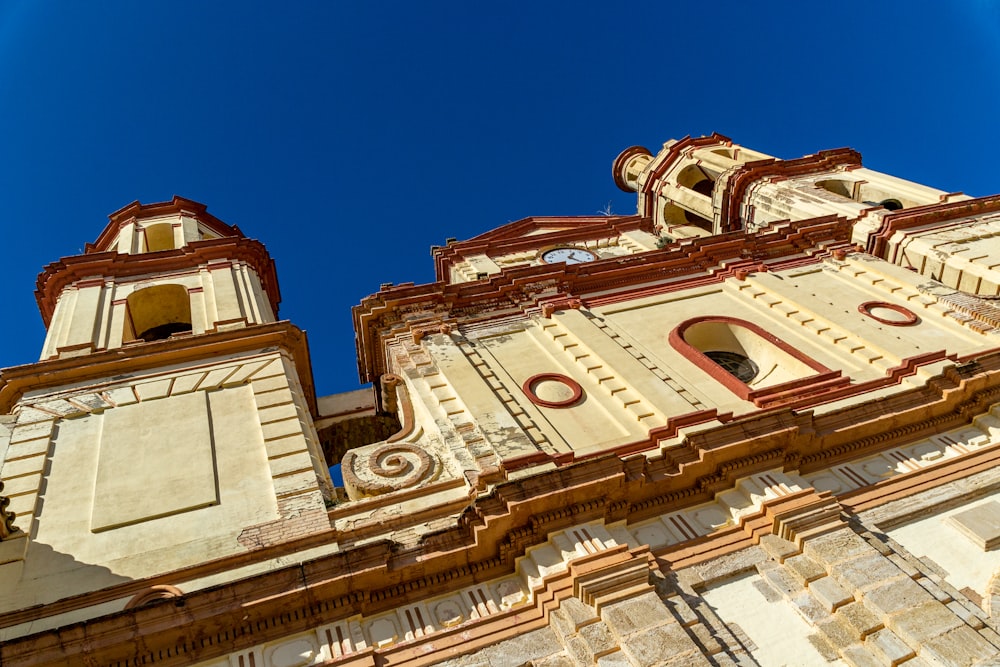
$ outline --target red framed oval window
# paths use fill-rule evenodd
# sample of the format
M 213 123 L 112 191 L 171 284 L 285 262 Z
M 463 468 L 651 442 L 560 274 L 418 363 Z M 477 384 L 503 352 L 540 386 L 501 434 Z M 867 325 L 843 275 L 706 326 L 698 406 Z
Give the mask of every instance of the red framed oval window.
M 879 301 L 871 301 L 860 304 L 858 307 L 859 312 L 881 323 L 892 326 L 909 326 L 919 323 L 919 318 L 916 313 L 905 307 L 897 304 Z
M 534 404 L 551 408 L 566 408 L 575 404 L 583 397 L 583 389 L 576 381 L 564 375 L 556 373 L 542 373 L 530 377 L 523 383 L 522 388 L 525 394 Z

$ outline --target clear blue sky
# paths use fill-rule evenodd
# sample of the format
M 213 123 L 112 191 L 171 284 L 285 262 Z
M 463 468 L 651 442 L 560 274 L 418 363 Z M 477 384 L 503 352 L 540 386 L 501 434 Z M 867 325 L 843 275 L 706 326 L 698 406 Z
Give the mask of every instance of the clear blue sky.
M 979 196 L 1000 192 L 997 158 L 1000 153 L 1000 4 L 984 0 L 813 3 L 809 2 L 611 3 L 343 2 L 48 1 L 0 0 L 0 190 L 3 196 L 3 327 L 0 368 L 36 360 L 45 334 L 33 299 L 34 279 L 43 266 L 94 241 L 112 212 L 131 201 L 157 202 L 178 194 L 205 203 L 213 214 L 266 243 L 277 262 L 283 298 L 280 314 L 308 331 L 318 392 L 324 394 L 358 387 L 349 308 L 384 282 L 432 280 L 429 247 L 449 237 L 466 238 L 528 215 L 593 214 L 611 204 L 615 213 L 634 213 L 634 198 L 616 190 L 609 171 L 616 154 L 633 143 L 655 149 L 666 139 L 719 132 L 744 145 L 785 159 L 844 145 L 860 150 L 868 167 L 940 188 Z

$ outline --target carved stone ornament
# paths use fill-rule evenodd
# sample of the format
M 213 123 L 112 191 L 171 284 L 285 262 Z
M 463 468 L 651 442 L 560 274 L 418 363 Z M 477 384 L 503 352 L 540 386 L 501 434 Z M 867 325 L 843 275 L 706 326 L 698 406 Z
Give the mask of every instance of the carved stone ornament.
M 982 602 L 982 607 L 990 616 L 995 623 L 1000 619 L 1000 569 L 997 569 L 992 575 L 988 583 Z
M 8 497 L 0 495 L 0 541 L 8 538 L 18 530 L 14 525 L 15 513 L 11 512 L 6 509 L 10 502 Z M 2 481 L 0 481 L 0 492 L 2 492 L 4 486 Z
M 348 490 L 359 496 L 374 496 L 413 487 L 437 477 L 440 473 L 441 463 L 421 447 L 407 443 L 395 442 L 387 442 L 360 448 L 348 452 L 343 461 L 342 473 Z

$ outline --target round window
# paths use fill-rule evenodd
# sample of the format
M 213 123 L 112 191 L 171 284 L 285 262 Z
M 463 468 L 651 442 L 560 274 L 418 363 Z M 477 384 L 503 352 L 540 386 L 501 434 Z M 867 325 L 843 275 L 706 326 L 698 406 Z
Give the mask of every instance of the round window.
M 527 379 L 521 387 L 524 392 L 534 404 L 552 408 L 566 408 L 575 404 L 583 397 L 583 391 L 581 386 L 571 378 L 557 373 L 541 373 Z
M 744 383 L 748 383 L 754 379 L 759 372 L 758 366 L 750 359 L 744 355 L 738 353 L 727 351 L 708 351 L 703 353 L 710 359 L 732 375 Z
M 884 302 L 874 301 L 861 303 L 858 307 L 859 312 L 881 323 L 893 326 L 909 326 L 919 323 L 919 317 L 911 310 L 901 305 Z

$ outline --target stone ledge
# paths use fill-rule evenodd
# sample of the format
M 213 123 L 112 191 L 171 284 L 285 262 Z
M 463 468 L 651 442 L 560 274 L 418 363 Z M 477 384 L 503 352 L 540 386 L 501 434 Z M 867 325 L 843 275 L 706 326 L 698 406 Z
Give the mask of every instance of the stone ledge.
M 989 502 L 956 514 L 947 519 L 946 523 L 970 540 L 984 551 L 990 551 L 1000 545 L 1000 504 L 996 501 Z

